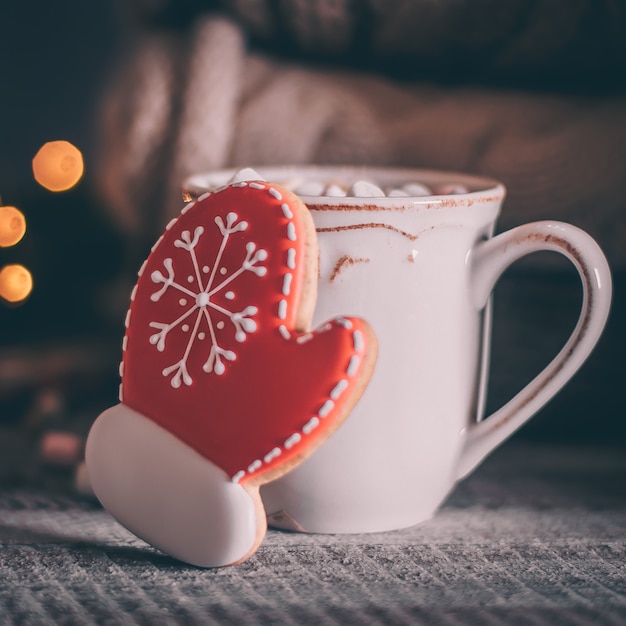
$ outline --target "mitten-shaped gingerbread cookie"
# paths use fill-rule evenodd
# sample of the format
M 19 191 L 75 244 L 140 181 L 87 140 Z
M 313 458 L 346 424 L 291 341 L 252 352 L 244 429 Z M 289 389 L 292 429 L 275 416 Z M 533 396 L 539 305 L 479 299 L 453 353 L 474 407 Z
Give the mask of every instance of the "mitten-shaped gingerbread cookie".
M 266 532 L 266 519 L 259 493 L 259 486 L 278 477 L 312 453 L 342 423 L 366 386 L 376 358 L 376 339 L 367 323 L 357 318 L 337 318 L 310 332 L 309 327 L 315 305 L 318 252 L 314 227 L 307 208 L 294 194 L 271 183 L 248 181 L 230 185 L 186 206 L 179 217 L 170 223 L 140 271 L 127 316 L 121 367 L 120 403 L 101 414 L 90 431 L 86 447 L 86 461 L 93 490 L 106 509 L 133 533 L 179 560 L 201 566 L 220 566 L 242 561 L 255 551 Z

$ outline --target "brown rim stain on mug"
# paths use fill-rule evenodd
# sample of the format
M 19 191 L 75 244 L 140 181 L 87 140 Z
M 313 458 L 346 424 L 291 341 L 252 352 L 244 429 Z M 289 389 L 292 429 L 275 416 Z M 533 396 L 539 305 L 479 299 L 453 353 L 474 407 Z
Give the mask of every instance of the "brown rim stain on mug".
M 307 207 L 312 211 L 335 211 L 339 212 L 350 211 L 393 211 L 393 212 L 410 210 L 414 207 L 406 204 L 413 202 L 423 208 L 429 209 L 448 208 L 457 206 L 464 207 L 470 207 L 477 203 L 485 203 L 502 202 L 504 194 L 498 194 L 486 196 L 478 195 L 474 198 L 474 191 L 466 194 L 460 194 L 452 196 L 425 196 L 413 197 L 409 196 L 400 198 L 383 197 L 379 198 L 379 202 L 365 202 L 366 198 L 362 198 L 363 202 L 328 204 L 330 203 L 306 201 Z M 385 205 L 384 201 L 393 200 L 394 205 Z M 320 197 L 321 202 L 325 197 Z M 401 201 L 400 205 L 395 203 Z
M 331 227 L 316 228 L 316 233 L 332 233 L 350 230 L 373 229 L 380 228 L 390 230 L 399 234 L 407 238 L 412 241 L 415 241 L 419 236 L 419 234 L 413 234 L 388 224 L 382 223 L 367 223 L 363 224 L 359 224 Z
M 363 257 L 356 258 L 348 255 L 343 255 L 337 262 L 330 276 L 329 281 L 332 282 L 342 273 L 344 269 L 353 265 L 357 263 L 369 263 L 371 259 Z

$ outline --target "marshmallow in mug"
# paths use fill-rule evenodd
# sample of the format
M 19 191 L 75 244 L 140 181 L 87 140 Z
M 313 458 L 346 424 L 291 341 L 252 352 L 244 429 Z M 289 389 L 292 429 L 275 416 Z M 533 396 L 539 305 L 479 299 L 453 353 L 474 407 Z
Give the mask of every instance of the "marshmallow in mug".
M 420 181 L 408 181 L 398 186 L 388 187 L 384 190 L 378 185 L 368 180 L 356 180 L 348 185 L 335 180 L 325 181 L 312 179 L 304 180 L 297 178 L 280 182 L 281 186 L 301 196 L 373 198 L 396 197 L 419 197 L 443 195 L 452 195 L 468 193 L 468 187 L 460 183 L 449 183 L 430 187 Z M 262 181 L 266 179 L 252 168 L 243 168 L 235 173 L 227 184 L 249 181 Z M 207 189 L 213 191 L 216 187 Z

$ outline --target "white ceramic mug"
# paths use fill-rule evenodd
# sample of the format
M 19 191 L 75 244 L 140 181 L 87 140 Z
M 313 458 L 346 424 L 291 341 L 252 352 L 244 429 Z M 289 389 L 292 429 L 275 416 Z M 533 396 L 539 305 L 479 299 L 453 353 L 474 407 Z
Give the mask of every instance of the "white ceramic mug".
M 315 324 L 337 315 L 361 316 L 373 326 L 379 341 L 379 359 L 367 390 L 343 426 L 312 456 L 288 474 L 263 488 L 262 495 L 270 525 L 302 531 L 332 533 L 381 531 L 411 526 L 432 516 L 458 481 L 553 397 L 582 365 L 601 335 L 610 308 L 611 276 L 605 257 L 593 239 L 575 226 L 559 222 L 535 222 L 492 236 L 506 190 L 496 181 L 467 175 L 409 169 L 311 166 L 256 168 L 260 177 L 299 190 L 322 190 L 322 195 L 300 195 L 313 214 L 320 252 L 320 272 Z M 492 416 L 483 417 L 488 369 L 491 291 L 499 277 L 516 259 L 541 249 L 562 253 L 574 264 L 582 280 L 583 298 L 579 322 L 559 355 L 533 380 Z M 226 183 L 235 173 L 235 169 L 191 177 L 184 186 L 194 194 Z M 330 196 L 360 180 L 374 181 L 381 189 L 395 189 L 391 198 L 373 188 L 372 197 Z M 406 184 L 419 181 L 432 188 L 467 191 L 447 195 L 399 196 Z

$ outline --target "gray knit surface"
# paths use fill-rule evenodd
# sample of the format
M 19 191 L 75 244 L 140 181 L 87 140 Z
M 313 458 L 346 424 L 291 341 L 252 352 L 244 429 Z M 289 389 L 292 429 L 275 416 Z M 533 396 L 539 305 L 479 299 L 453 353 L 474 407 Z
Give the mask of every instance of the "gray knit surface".
M 258 552 L 240 566 L 205 570 L 184 565 L 150 548 L 123 529 L 92 501 L 61 493 L 5 488 L 0 493 L 0 624 L 384 624 L 597 625 L 626 623 L 626 458 L 621 448 L 610 446 L 532 444 L 513 440 L 492 455 L 474 475 L 459 485 L 438 515 L 431 521 L 403 531 L 364 535 L 309 535 L 270 531 Z

